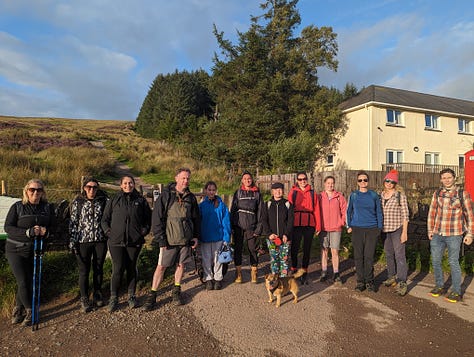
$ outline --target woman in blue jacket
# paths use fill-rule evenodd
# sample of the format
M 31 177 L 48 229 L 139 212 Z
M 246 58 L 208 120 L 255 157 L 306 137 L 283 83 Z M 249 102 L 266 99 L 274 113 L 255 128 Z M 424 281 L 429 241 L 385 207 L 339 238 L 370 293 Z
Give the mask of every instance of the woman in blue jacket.
M 357 280 L 357 284 L 355 290 L 361 292 L 366 289 L 370 292 L 375 292 L 373 266 L 374 259 L 377 241 L 380 235 L 383 224 L 383 217 L 380 199 L 377 193 L 372 190 L 368 189 L 369 181 L 369 176 L 364 170 L 357 173 L 357 181 L 358 189 L 351 193 L 347 209 L 347 223 L 348 227 L 347 232 L 352 234 L 352 240 Z
M 205 184 L 205 190 L 206 196 L 199 206 L 201 218 L 201 247 L 202 263 L 204 271 L 204 278 L 206 282 L 206 290 L 219 290 L 222 288 L 223 273 L 223 264 L 218 262 L 217 255 L 224 241 L 229 244 L 230 240 L 231 231 L 229 213 L 228 209 L 220 197 L 216 195 L 217 189 L 216 182 L 210 181 Z

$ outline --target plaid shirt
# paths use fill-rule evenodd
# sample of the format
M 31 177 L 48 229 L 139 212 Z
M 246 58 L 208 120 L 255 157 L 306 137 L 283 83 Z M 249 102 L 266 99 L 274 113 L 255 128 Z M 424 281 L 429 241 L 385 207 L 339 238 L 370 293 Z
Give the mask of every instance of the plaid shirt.
M 458 188 L 449 191 L 444 188 L 440 190 L 436 190 L 433 195 L 429 211 L 427 225 L 428 235 L 433 234 L 438 234 L 444 236 L 450 236 L 461 235 L 466 231 L 470 236 L 474 230 L 474 216 L 472 208 L 472 203 L 470 194 L 464 189 L 462 203 L 458 195 Z
M 381 196 L 381 200 L 383 212 L 383 232 L 392 232 L 396 230 L 401 227 L 404 221 L 409 221 L 409 213 L 407 199 L 406 195 L 402 193 L 397 191 L 387 201 Z M 398 200 L 397 196 L 400 195 Z

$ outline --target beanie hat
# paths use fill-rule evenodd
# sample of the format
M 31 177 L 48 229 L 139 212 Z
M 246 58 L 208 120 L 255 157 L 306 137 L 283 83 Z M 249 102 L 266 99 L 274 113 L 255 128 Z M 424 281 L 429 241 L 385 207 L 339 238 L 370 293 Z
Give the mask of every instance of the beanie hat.
M 283 183 L 277 182 L 276 182 L 271 185 L 271 189 L 284 189 L 284 187 Z
M 390 180 L 396 182 L 394 183 L 398 183 L 398 171 L 393 169 L 389 171 L 385 177 L 384 180 Z

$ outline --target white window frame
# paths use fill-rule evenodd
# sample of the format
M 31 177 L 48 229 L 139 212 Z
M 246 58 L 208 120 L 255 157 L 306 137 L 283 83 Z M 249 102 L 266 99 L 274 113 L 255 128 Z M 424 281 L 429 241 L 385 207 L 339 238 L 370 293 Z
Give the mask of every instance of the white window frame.
M 469 134 L 471 133 L 470 127 L 471 125 L 471 121 L 467 119 L 462 118 L 458 118 L 458 133 L 462 133 Z
M 439 120 L 439 116 L 432 114 L 425 114 L 425 129 L 435 130 L 439 130 L 440 129 Z M 429 119 L 429 123 L 428 121 Z
M 465 167 L 465 158 L 464 154 L 459 154 L 458 157 L 458 163 L 459 169 L 464 169 Z
M 328 154 L 326 158 L 326 162 L 327 164 L 325 165 L 330 166 L 334 166 L 334 164 L 335 154 Z
M 438 152 L 425 152 L 425 165 L 439 165 L 440 163 L 440 153 Z M 430 157 L 430 162 L 427 162 L 427 157 Z
M 399 126 L 403 126 L 403 123 L 402 112 L 394 109 L 386 109 L 386 124 L 388 125 Z M 389 113 L 391 113 L 392 121 L 388 120 L 390 119 Z
M 403 163 L 404 161 L 404 153 L 402 150 L 388 149 L 386 151 L 386 164 L 394 164 Z M 393 157 L 392 158 L 390 161 L 389 156 Z

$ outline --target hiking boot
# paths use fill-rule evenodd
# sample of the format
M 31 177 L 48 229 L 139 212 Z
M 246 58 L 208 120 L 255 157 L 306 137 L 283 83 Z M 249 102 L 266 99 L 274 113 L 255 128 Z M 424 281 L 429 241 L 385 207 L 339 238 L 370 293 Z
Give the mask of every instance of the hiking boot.
M 12 319 L 12 324 L 18 324 L 22 322 L 25 316 L 24 315 L 24 310 L 22 306 L 15 306 L 13 310 Z
M 366 288 L 366 285 L 363 283 L 359 282 L 358 284 L 357 282 L 357 286 L 356 284 L 355 290 L 359 292 L 363 292 Z
M 81 307 L 81 311 L 84 313 L 87 313 L 91 311 L 92 309 L 91 305 L 90 304 L 89 299 L 86 297 L 82 297 L 80 300 Z
M 241 266 L 237 266 L 235 267 L 236 269 L 235 274 L 235 278 L 234 282 L 237 283 L 242 283 L 242 277 Z
M 431 296 L 435 297 L 439 297 L 440 295 L 444 295 L 445 291 L 445 289 L 441 287 L 436 287 L 430 291 Z
M 207 282 L 206 280 L 206 290 L 214 290 L 214 285 L 212 280 L 208 280 Z
M 150 311 L 154 309 L 156 302 L 157 291 L 151 291 L 147 294 L 143 308 L 146 311 Z
M 102 293 L 99 291 L 95 291 L 93 295 L 93 304 L 98 307 L 102 307 L 104 305 Z
M 304 272 L 302 276 L 299 278 L 301 285 L 303 285 L 308 284 L 307 277 L 307 272 Z
M 173 287 L 172 296 L 172 300 L 175 305 L 179 306 L 184 304 L 184 302 L 181 293 L 181 287 L 179 286 L 175 286 Z
M 384 285 L 387 287 L 393 286 L 397 285 L 396 276 L 391 276 L 393 277 L 390 277 L 386 280 L 383 282 L 383 286 Z
M 366 288 L 368 292 L 376 293 L 374 292 L 376 292 L 375 287 L 373 282 L 369 282 L 367 283 L 366 284 Z
M 258 273 L 257 272 L 257 268 L 256 266 L 252 266 L 251 269 L 251 281 L 252 283 L 256 283 L 258 282 L 257 277 Z
M 334 275 L 333 279 L 334 283 L 339 285 L 342 284 L 342 279 L 340 278 L 340 274 L 338 273 L 334 273 Z
M 222 288 L 222 281 L 215 281 L 214 286 L 214 290 L 221 290 Z
M 321 282 L 326 282 L 327 280 L 327 276 L 326 272 L 322 272 L 322 273 L 319 280 Z
M 135 295 L 130 295 L 128 301 L 128 305 L 130 309 L 133 309 L 137 307 L 138 306 L 138 302 Z
M 27 308 L 26 311 L 26 313 L 22 323 L 23 326 L 31 326 L 32 322 L 32 310 L 31 308 Z
M 401 281 L 398 283 L 397 290 L 397 294 L 401 296 L 405 296 L 407 294 L 408 286 L 407 288 L 407 283 L 405 281 Z
M 445 299 L 445 300 L 453 303 L 460 302 L 462 299 L 461 295 L 457 293 L 453 292 L 451 292 Z
M 111 313 L 117 310 L 118 308 L 118 298 L 115 296 L 111 296 L 109 301 L 108 308 L 109 312 Z

